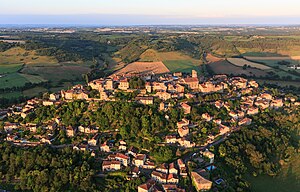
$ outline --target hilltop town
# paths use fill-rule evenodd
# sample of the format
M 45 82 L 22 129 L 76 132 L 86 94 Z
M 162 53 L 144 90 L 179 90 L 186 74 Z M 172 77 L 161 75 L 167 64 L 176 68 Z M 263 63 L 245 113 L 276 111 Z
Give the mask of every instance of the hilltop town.
M 141 75 L 135 74 L 111 75 L 110 77 L 93 80 L 86 85 L 77 85 L 67 90 L 63 90 L 57 93 L 44 94 L 42 98 L 29 99 L 26 103 L 13 106 L 0 112 L 5 134 L 4 140 L 20 147 L 30 147 L 42 145 L 47 145 L 56 148 L 69 148 L 86 153 L 93 157 L 101 166 L 97 173 L 100 178 L 113 173 L 118 174 L 125 173 L 129 181 L 141 177 L 146 178 L 145 182 L 136 187 L 137 192 L 168 191 L 190 191 L 191 187 L 184 184 L 186 180 L 190 180 L 197 191 L 218 190 L 226 189 L 228 184 L 221 174 L 211 176 L 211 172 L 218 168 L 215 164 L 215 155 L 212 147 L 225 141 L 232 133 L 248 127 L 253 123 L 253 116 L 271 110 L 287 109 L 293 106 L 298 107 L 300 103 L 296 97 L 262 87 L 254 80 L 246 79 L 242 77 L 229 77 L 225 75 L 216 75 L 208 79 L 199 76 L 194 69 L 191 74 L 177 72 L 172 74 L 156 75 Z M 128 103 L 130 106 L 117 106 L 120 110 L 128 108 L 141 108 L 137 113 L 148 113 L 138 119 L 136 140 L 141 137 L 141 141 L 135 141 L 132 128 L 112 124 L 110 118 L 103 119 L 99 116 L 110 115 L 112 110 L 118 110 L 112 103 Z M 151 151 L 152 146 L 169 147 L 176 150 L 176 155 L 166 159 L 167 153 L 160 151 L 156 154 Z M 127 125 L 126 121 L 131 121 L 120 116 L 120 122 Z M 80 120 L 75 118 L 74 114 L 81 116 Z M 96 112 L 102 107 L 102 113 Z M 67 112 L 71 114 L 66 117 Z M 154 120 L 151 118 L 156 114 Z

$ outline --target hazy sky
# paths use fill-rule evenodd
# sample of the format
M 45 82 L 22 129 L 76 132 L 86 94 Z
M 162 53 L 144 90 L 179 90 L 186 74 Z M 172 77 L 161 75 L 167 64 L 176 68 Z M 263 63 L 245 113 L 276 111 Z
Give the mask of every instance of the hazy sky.
M 272 24 L 300 24 L 300 0 L 0 0 L 0 24 L 30 24 L 34 24 L 38 23 L 45 24 L 49 23 L 54 24 L 77 24 L 125 24 L 214 24 L 224 24 L 228 23 L 245 24 L 259 23 Z

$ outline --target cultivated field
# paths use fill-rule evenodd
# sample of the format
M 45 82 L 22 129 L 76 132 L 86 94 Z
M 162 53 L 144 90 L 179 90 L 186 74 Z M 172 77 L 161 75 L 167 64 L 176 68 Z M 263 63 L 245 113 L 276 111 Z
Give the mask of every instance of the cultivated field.
M 207 53 L 206 60 L 208 63 L 217 62 L 221 60 L 225 60 L 222 58 L 216 57 L 209 53 L 208 55 Z
M 157 62 L 162 61 L 169 70 L 169 71 L 174 72 L 180 71 L 183 72 L 189 72 L 194 69 L 198 71 L 199 71 L 199 67 L 202 63 L 202 61 L 193 58 L 180 52 L 174 52 L 176 51 L 170 52 L 159 52 L 155 50 L 151 49 L 147 49 L 140 57 L 140 61 L 152 61 Z
M 265 65 L 249 61 L 242 58 L 228 58 L 227 60 L 234 65 L 241 67 L 245 66 L 243 65 L 252 66 L 250 67 L 255 68 L 263 70 L 267 70 L 271 69 L 271 68 Z
M 46 80 L 54 82 L 58 82 L 62 80 L 67 80 L 65 81 L 71 80 L 82 79 L 82 74 L 88 73 L 90 70 L 90 68 L 86 66 L 76 65 L 67 65 L 41 66 L 35 66 L 25 65 L 27 66 L 23 68 L 21 72 L 25 74 L 37 75 Z
M 276 60 L 274 61 L 279 60 L 279 61 L 286 60 L 300 60 L 300 56 L 296 56 L 284 57 L 278 57 L 280 56 L 276 57 L 266 57 L 260 56 L 262 57 L 256 56 L 257 57 L 253 56 L 245 56 L 246 59 L 253 60 Z
M 139 73 L 153 73 L 157 74 L 166 73 L 170 72 L 168 68 L 165 66 L 163 62 L 135 62 L 129 64 L 120 70 L 115 73 L 116 74 L 122 74 Z
M 220 74 L 237 75 L 241 75 L 243 74 L 249 76 L 263 77 L 267 75 L 267 72 L 264 71 L 259 69 L 253 68 L 248 68 L 244 70 L 242 67 L 237 66 L 230 63 L 226 60 L 220 60 L 222 61 L 215 62 L 208 64 L 208 67 L 216 74 Z
M 189 73 L 193 70 L 195 70 L 199 72 L 200 68 L 200 65 L 198 64 L 196 64 L 188 60 L 167 60 L 163 62 L 166 66 L 171 72 L 189 72 Z
M 21 64 L 0 64 L 0 75 L 2 74 L 13 73 L 18 71 L 22 69 L 23 65 Z

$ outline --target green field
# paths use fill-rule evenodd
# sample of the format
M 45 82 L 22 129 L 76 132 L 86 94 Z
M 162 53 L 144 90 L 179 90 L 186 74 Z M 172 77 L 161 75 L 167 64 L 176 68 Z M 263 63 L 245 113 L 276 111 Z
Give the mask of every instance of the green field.
M 17 72 L 18 71 L 22 69 L 23 65 L 24 64 L 0 64 L 0 74 L 4 74 Z
M 21 87 L 25 85 L 25 83 L 26 83 L 30 82 L 24 77 L 18 73 L 10 73 L 12 74 L 8 74 L 3 77 L 0 78 L 0 88 L 6 88 L 17 87 Z
M 23 95 L 22 92 L 18 91 L 13 91 L 15 92 L 2 93 L 0 94 L 0 98 L 7 98 L 8 99 L 13 98 L 17 98 L 22 96 Z
M 188 60 L 165 60 L 167 61 L 163 61 L 163 62 L 166 66 L 171 72 L 189 72 L 189 73 L 193 70 L 200 71 L 199 64 L 198 65 Z
M 255 192 L 294 192 L 299 191 L 300 187 L 300 156 L 299 154 L 288 164 L 283 166 L 283 169 L 279 176 L 273 178 L 269 176 L 261 176 L 255 177 L 251 176 L 247 176 L 247 180 L 251 183 L 252 191 Z
M 43 79 L 53 82 L 58 82 L 62 80 L 69 80 L 69 81 L 78 79 L 82 80 L 82 74 L 84 74 L 90 71 L 90 68 L 86 66 L 78 64 L 76 65 L 67 64 L 69 65 L 64 65 L 44 66 L 25 66 L 21 73 L 33 75 L 38 75 Z
M 34 97 L 40 94 L 45 93 L 48 91 L 46 88 L 40 87 L 33 87 L 35 88 L 25 90 L 24 92 L 23 90 L 23 95 L 30 98 L 33 97 Z

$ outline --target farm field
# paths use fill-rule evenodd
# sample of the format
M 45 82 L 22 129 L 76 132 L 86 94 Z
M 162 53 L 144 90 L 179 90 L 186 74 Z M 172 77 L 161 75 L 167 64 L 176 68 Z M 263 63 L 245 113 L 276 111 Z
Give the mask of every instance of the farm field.
M 260 69 L 263 70 L 267 70 L 271 69 L 271 68 L 265 65 L 264 65 L 257 63 L 246 60 L 242 58 L 230 58 L 226 59 L 229 60 L 227 61 L 237 66 L 242 67 L 245 65 L 250 66 L 254 68 Z
M 17 98 L 23 96 L 22 92 L 18 91 L 14 91 L 14 92 L 1 93 L 0 96 L 0 98 L 8 98 L 6 99 Z
M 239 75 L 243 75 L 251 76 L 255 75 L 257 77 L 263 77 L 267 75 L 267 72 L 259 69 L 254 68 L 250 68 L 244 69 L 241 67 L 239 67 L 230 63 L 226 60 L 222 60 L 208 64 L 208 67 L 216 74 Z
M 257 176 L 259 177 L 248 176 L 248 180 L 251 184 L 253 192 L 286 192 L 299 191 L 300 187 L 300 155 L 298 155 L 288 164 L 290 165 L 284 165 L 282 171 L 279 176 L 275 177 L 275 178 L 268 176 Z
M 16 72 L 22 69 L 23 65 L 24 64 L 0 64 L 0 74 L 3 74 Z
M 136 73 L 153 73 L 157 74 L 166 73 L 170 72 L 168 68 L 165 66 L 163 62 L 135 62 L 127 65 L 123 68 L 115 73 L 115 74 L 119 74 Z
M 198 65 L 188 60 L 166 60 L 162 63 L 164 63 L 168 69 L 172 72 L 192 72 L 190 71 L 195 70 L 199 72 L 200 68 L 200 67 L 199 63 Z
M 216 57 L 209 53 L 209 54 L 206 55 L 206 58 L 205 58 L 208 63 L 216 62 L 222 60 L 224 60 L 224 58 L 222 58 Z
M 290 60 L 300 60 L 300 56 L 292 56 L 288 57 L 280 56 L 282 57 L 278 56 L 268 56 L 270 57 L 266 56 L 245 56 L 246 59 L 253 60 L 268 60 L 275 61 Z
M 7 74 L 4 76 L 0 78 L 0 88 L 4 88 L 19 87 L 23 87 L 26 83 L 30 82 L 27 79 L 20 74 L 18 73 L 10 73 L 12 74 Z
M 54 82 L 58 82 L 62 80 L 73 80 L 80 79 L 82 78 L 82 74 L 86 73 L 90 71 L 90 68 L 86 66 L 76 65 L 65 65 L 45 66 L 32 66 L 26 65 L 22 70 L 21 72 L 25 74 L 36 75 L 38 75 L 43 79 Z
M 34 97 L 40 94 L 45 93 L 48 91 L 46 88 L 40 87 L 35 87 L 31 89 L 24 90 L 22 94 L 27 97 L 32 98 L 30 97 Z
M 174 52 L 159 52 L 155 50 L 151 49 L 147 49 L 140 57 L 140 61 L 145 61 L 147 62 L 152 61 L 157 62 L 162 61 L 169 70 L 169 71 L 174 72 L 180 71 L 185 72 L 189 72 L 193 69 L 194 69 L 198 71 L 200 70 L 199 66 L 203 63 L 201 60 L 198 60 L 191 57 L 180 52 L 172 51 Z

